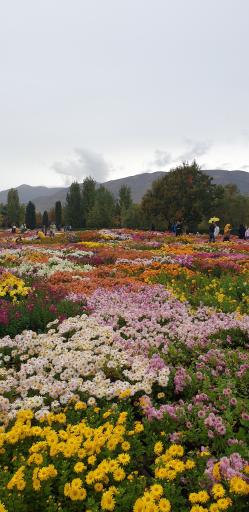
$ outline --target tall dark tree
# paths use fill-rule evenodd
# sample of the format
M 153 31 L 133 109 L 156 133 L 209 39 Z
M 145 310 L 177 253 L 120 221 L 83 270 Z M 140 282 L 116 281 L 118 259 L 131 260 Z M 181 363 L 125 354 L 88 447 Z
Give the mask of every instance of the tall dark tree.
M 55 206 L 55 221 L 57 228 L 61 227 L 62 223 L 62 208 L 61 201 L 56 201 Z
M 127 211 L 131 208 L 132 204 L 132 200 L 131 191 L 130 187 L 126 186 L 127 185 L 122 185 L 119 190 L 118 200 L 116 204 L 116 213 L 118 217 L 118 224 L 122 226 L 124 226 L 124 218 L 126 217 Z
M 12 188 L 8 191 L 7 202 L 7 207 L 8 225 L 10 226 L 14 224 L 19 226 L 20 214 L 20 205 L 18 192 L 17 190 Z
M 216 199 L 218 190 L 216 186 L 212 184 L 212 178 L 203 173 L 195 161 L 192 164 L 184 163 L 171 171 L 164 176 L 153 183 L 151 189 L 147 191 L 142 200 L 142 207 L 143 213 L 149 223 L 153 222 L 158 228 L 166 227 L 170 221 L 182 220 L 189 229 L 196 229 L 198 223 L 205 217 L 212 213 Z
M 8 225 L 8 220 L 7 205 L 5 204 L 0 204 L 0 226 L 6 228 Z
M 96 183 L 91 177 L 87 177 L 83 182 L 82 191 L 82 206 L 83 222 L 83 226 L 85 227 L 88 221 L 89 212 L 90 212 L 94 205 L 95 200 L 96 188 Z
M 82 214 L 82 208 L 81 193 L 79 183 L 73 182 L 70 187 L 69 191 L 66 198 L 66 220 L 68 224 L 72 226 L 73 230 L 82 227 L 83 223 Z
M 93 208 L 91 209 L 89 213 L 87 226 L 93 228 L 97 228 L 99 229 L 104 228 L 108 228 L 112 227 L 114 223 L 115 207 L 115 200 L 111 192 L 104 187 L 105 186 L 100 186 L 97 190 L 95 196 L 95 200 Z
M 126 185 L 122 185 L 119 190 L 119 204 L 122 211 L 122 209 L 127 210 L 131 207 L 132 203 L 131 188 Z
M 43 213 L 42 220 L 42 225 L 46 227 L 44 228 L 48 228 L 49 224 L 49 218 L 47 210 L 46 209 Z
M 20 225 L 24 223 L 25 221 L 26 208 L 25 204 L 21 204 L 20 207 L 19 217 L 19 221 Z
M 41 227 L 42 225 L 42 216 L 41 212 L 36 212 L 36 225 L 37 227 Z
M 28 229 L 34 229 L 36 226 L 36 211 L 35 206 L 33 202 L 29 201 L 26 207 L 25 216 L 25 222 Z

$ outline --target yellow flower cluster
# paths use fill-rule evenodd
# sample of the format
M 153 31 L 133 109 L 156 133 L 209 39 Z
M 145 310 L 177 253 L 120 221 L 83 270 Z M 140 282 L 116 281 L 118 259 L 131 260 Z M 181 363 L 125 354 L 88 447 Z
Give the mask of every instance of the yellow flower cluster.
M 50 464 L 50 465 L 42 467 L 40 470 L 39 467 L 36 467 L 33 472 L 32 479 L 33 489 L 38 492 L 41 488 L 41 482 L 44 481 L 48 480 L 57 476 L 57 471 L 53 464 Z
M 154 485 L 152 481 L 146 488 L 146 479 L 136 466 L 136 443 L 141 443 L 140 435 L 144 429 L 142 422 L 130 420 L 126 411 L 120 412 L 114 407 L 103 411 L 98 407 L 91 407 L 81 401 L 58 413 L 49 413 L 38 420 L 34 420 L 34 413 L 29 410 L 19 412 L 15 423 L 8 431 L 0 430 L 0 460 L 13 448 L 13 461 L 15 461 L 15 472 L 7 475 L 4 462 L 1 467 L 6 479 L 2 490 L 10 496 L 27 496 L 31 488 L 35 496 L 42 497 L 46 483 L 53 486 L 61 499 L 68 504 L 68 510 L 85 502 L 83 509 L 89 512 L 93 499 L 98 510 L 107 511 L 119 510 L 121 501 L 130 484 L 130 489 L 139 485 L 131 505 L 132 512 L 170 512 L 175 506 L 171 496 L 169 501 L 166 490 L 170 483 L 178 478 L 177 485 L 181 486 L 181 477 L 188 481 L 189 471 L 197 467 L 201 457 L 196 454 L 196 459 L 188 458 L 181 444 L 164 445 L 165 436 L 154 444 Z M 233 504 L 231 499 L 243 496 L 249 492 L 247 480 L 237 476 L 230 479 L 228 492 L 220 482 L 213 485 L 209 493 L 205 490 L 190 493 L 188 497 L 190 512 L 220 512 L 228 509 Z M 214 466 L 214 474 L 220 478 L 219 463 Z M 72 412 L 78 419 L 74 424 L 69 421 Z M 5 505 L 0 503 L 0 512 L 6 512 Z M 22 447 L 18 454 L 18 446 L 19 442 Z M 245 475 L 249 470 L 246 465 Z
M 189 497 L 189 501 L 193 504 L 198 503 L 203 503 L 201 504 L 208 502 L 210 498 L 208 493 L 206 492 L 208 491 L 202 490 L 204 491 L 200 491 L 197 493 L 190 493 Z
M 83 242 L 78 242 L 82 245 L 90 249 L 92 248 L 92 249 L 101 247 L 105 247 L 106 245 L 105 243 L 99 242 L 85 241 L 81 241 Z
M 15 487 L 18 491 L 22 491 L 26 487 L 26 483 L 24 478 L 24 474 L 25 466 L 21 466 L 16 472 L 8 483 L 7 485 L 7 489 L 9 490 L 13 490 Z
M 5 444 L 16 444 L 21 440 L 34 437 L 43 439 L 33 442 L 29 449 L 29 455 L 26 460 L 27 467 L 34 466 L 32 477 L 32 484 L 34 491 L 40 491 L 43 481 L 56 477 L 58 472 L 54 465 L 42 466 L 44 458 L 50 457 L 55 458 L 61 454 L 67 459 L 73 458 L 77 460 L 74 466 L 74 472 L 81 475 L 64 484 L 64 495 L 73 501 L 84 501 L 88 493 L 83 485 L 83 480 L 88 487 L 93 486 L 96 492 L 103 492 L 101 500 L 103 510 L 113 510 L 115 502 L 113 495 L 116 491 L 114 486 L 106 488 L 111 480 L 117 482 L 123 481 L 127 476 L 125 468 L 130 461 L 130 456 L 127 452 L 130 448 L 130 444 L 125 437 L 136 435 L 142 432 L 144 427 L 141 422 L 134 422 L 132 430 L 126 430 L 127 412 L 121 412 L 114 424 L 107 421 L 97 428 L 91 428 L 85 418 L 75 425 L 68 424 L 66 428 L 57 430 L 53 427 L 53 423 L 66 424 L 67 419 L 64 413 L 55 414 L 51 413 L 40 419 L 41 426 L 32 426 L 31 421 L 33 417 L 32 411 L 21 411 L 18 415 L 15 424 L 8 432 L 0 434 L 0 446 L 4 447 Z M 8 490 L 16 489 L 21 492 L 26 486 L 24 475 L 26 465 L 22 465 L 16 472 L 7 485 Z M 113 451 L 118 448 L 122 452 L 113 457 L 105 458 L 98 463 L 98 457 L 102 449 Z M 83 402 L 77 402 L 74 408 L 80 411 L 86 409 L 87 405 Z M 103 416 L 109 417 L 113 412 L 109 409 Z
M 114 494 L 116 494 L 118 492 L 116 488 L 117 487 L 111 486 L 108 491 L 104 492 L 102 496 L 101 503 L 101 507 L 103 510 L 112 511 L 114 510 L 116 502 L 115 501 Z
M 71 483 L 66 483 L 64 487 L 64 495 L 68 497 L 73 501 L 82 501 L 86 499 L 87 494 L 86 490 L 82 485 L 82 480 L 79 478 L 74 478 Z
M 249 484 L 240 477 L 239 476 L 235 476 L 233 477 L 232 477 L 229 483 L 230 485 L 230 492 L 241 495 L 248 495 L 249 493 Z
M 155 484 L 150 487 L 150 489 L 145 491 L 143 496 L 137 499 L 134 505 L 133 510 L 135 512 L 171 512 L 171 506 L 170 501 L 166 498 L 162 498 L 163 492 L 163 487 L 159 484 Z
M 155 477 L 162 480 L 166 480 L 171 481 L 175 480 L 178 475 L 182 473 L 195 467 L 195 463 L 192 459 L 188 459 L 184 462 L 178 459 L 183 457 L 184 453 L 184 449 L 181 445 L 173 444 L 163 453 L 163 445 L 161 440 L 154 445 L 154 451 L 157 455 L 162 454 L 154 460 L 156 465 L 155 472 Z
M 196 493 L 189 493 L 189 500 L 192 505 L 190 512 L 219 512 L 227 510 L 232 504 L 232 501 L 230 497 L 225 497 L 225 491 L 224 487 L 220 484 L 214 484 L 212 488 L 211 492 L 213 496 L 217 501 L 215 503 L 211 503 L 208 508 L 201 506 L 207 503 L 211 498 L 207 491 L 203 490 Z
M 25 286 L 25 284 L 23 280 L 15 276 L 9 272 L 2 274 L 0 278 L 0 297 L 8 297 L 12 299 L 14 301 L 16 301 L 18 297 L 22 297 L 27 296 L 30 291 L 30 288 Z

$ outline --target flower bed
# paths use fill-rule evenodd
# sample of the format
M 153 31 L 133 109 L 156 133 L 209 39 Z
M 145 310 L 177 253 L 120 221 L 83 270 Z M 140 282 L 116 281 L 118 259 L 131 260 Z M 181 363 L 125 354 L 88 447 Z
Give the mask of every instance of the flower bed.
M 118 512 L 218 512 L 222 510 L 247 512 L 249 505 L 248 429 L 249 425 L 248 390 L 249 384 L 248 243 L 235 240 L 229 244 L 217 243 L 208 245 L 202 237 L 181 237 L 177 240 L 162 233 L 134 232 L 130 230 L 103 230 L 99 232 L 85 232 L 51 241 L 50 245 L 36 244 L 30 239 L 21 247 L 12 247 L 10 238 L 1 240 L 0 256 L 2 291 L 0 314 L 0 462 L 1 466 L 0 511 L 19 512 L 66 512 L 114 510 Z

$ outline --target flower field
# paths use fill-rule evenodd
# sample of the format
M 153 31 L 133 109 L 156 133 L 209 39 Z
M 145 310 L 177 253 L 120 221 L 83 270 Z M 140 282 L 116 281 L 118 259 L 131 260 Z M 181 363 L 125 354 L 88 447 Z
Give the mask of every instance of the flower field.
M 167 233 L 135 231 L 121 229 L 57 234 L 53 239 L 37 240 L 27 233 L 20 244 L 3 231 L 0 238 L 0 512 L 94 512 L 107 511 L 128 512 L 217 512 L 224 511 L 247 512 L 249 508 L 249 399 L 249 242 L 232 238 L 231 242 L 208 243 L 206 237 L 198 236 L 173 237 Z

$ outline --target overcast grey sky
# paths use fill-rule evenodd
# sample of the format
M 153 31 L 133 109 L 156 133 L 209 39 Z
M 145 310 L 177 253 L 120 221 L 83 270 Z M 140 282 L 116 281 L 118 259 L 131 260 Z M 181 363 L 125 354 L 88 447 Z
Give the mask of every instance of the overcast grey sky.
M 249 66 L 248 61 L 249 39 L 249 0 L 0 0 L 0 189 L 22 184 L 66 185 L 76 178 L 81 181 L 88 174 L 101 181 L 146 171 L 167 170 L 178 162 L 196 157 L 198 162 L 206 168 L 249 169 Z

